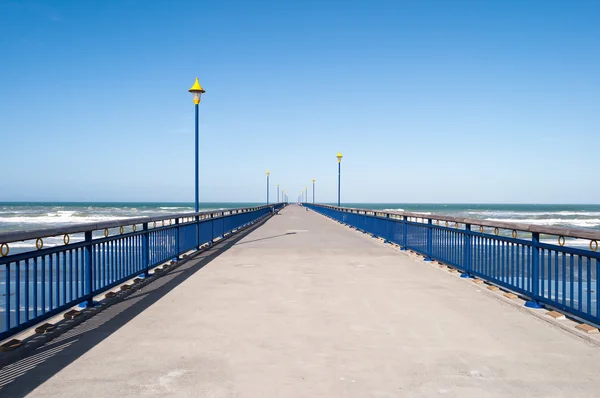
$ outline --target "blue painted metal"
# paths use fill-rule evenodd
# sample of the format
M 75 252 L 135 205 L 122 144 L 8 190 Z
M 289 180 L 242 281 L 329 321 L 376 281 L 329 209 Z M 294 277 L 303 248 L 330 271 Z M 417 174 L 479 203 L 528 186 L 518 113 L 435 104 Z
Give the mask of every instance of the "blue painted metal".
M 378 221 L 384 219 L 368 211 L 313 204 L 307 204 L 310 209 L 355 228 L 369 232 L 427 257 L 455 267 L 466 275 L 477 277 L 527 297 L 527 307 L 539 308 L 543 305 L 560 310 L 600 326 L 600 253 L 585 249 L 548 244 L 540 241 L 540 233 L 525 232 L 525 238 L 519 238 L 508 235 L 472 231 L 470 223 L 466 222 L 464 228 L 433 224 L 432 220 L 439 220 L 436 215 L 422 217 L 426 222 L 418 222 L 418 217 L 404 215 L 400 217 L 389 213 L 386 218 L 390 224 L 386 229 L 382 229 Z
M 340 201 L 341 195 L 340 197 L 341 175 L 341 162 L 338 162 L 338 207 L 342 206 L 341 205 Z
M 540 240 L 540 233 L 532 233 L 531 247 L 532 251 L 532 276 L 531 299 L 526 302 L 525 306 L 532 308 L 540 308 L 542 307 L 537 300 L 539 296 L 540 278 L 540 250 L 539 246 Z M 544 249 L 542 247 L 542 254 Z M 542 264 L 543 262 L 543 256 L 542 258 Z
M 464 254 L 464 261 L 465 267 L 464 271 L 461 275 L 462 278 L 472 278 L 470 271 L 471 271 L 472 252 L 471 239 L 471 227 L 470 223 L 465 225 L 464 242 L 465 247 Z
M 74 306 L 86 307 L 95 305 L 93 297 L 142 274 L 147 275 L 152 268 L 212 241 L 215 237 L 228 235 L 271 214 L 284 206 L 277 204 L 272 206 L 264 206 L 237 211 L 196 213 L 150 218 L 114 221 L 95 225 L 92 229 L 89 225 L 58 228 L 59 232 L 53 234 L 46 230 L 0 234 L 0 241 L 8 243 L 32 239 L 61 235 L 65 233 L 82 236 L 83 240 L 62 245 L 17 253 L 0 258 L 0 276 L 4 283 L 0 285 L 0 311 L 5 311 L 0 320 L 0 340 L 4 339 Z M 129 232 L 117 233 L 104 237 L 104 228 L 116 228 L 129 226 Z M 134 231 L 131 225 L 143 225 L 140 230 Z M 15 234 L 21 238 L 14 238 Z
M 267 191 L 266 194 L 266 204 L 269 205 L 269 174 L 267 174 L 267 178 L 266 185 L 267 185 L 266 190 Z
M 313 193 L 312 191 L 313 195 L 313 199 L 312 197 L 313 201 L 313 205 L 315 202 L 315 183 L 313 180 Z
M 195 212 L 199 212 L 199 104 L 195 104 Z

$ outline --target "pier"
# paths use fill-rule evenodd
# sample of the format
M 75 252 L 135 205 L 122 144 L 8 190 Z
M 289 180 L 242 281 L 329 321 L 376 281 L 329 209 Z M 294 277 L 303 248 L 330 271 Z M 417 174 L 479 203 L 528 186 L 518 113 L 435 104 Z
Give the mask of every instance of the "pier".
M 474 279 L 459 277 L 460 272 L 411 251 L 366 232 L 345 226 L 304 206 L 286 206 L 277 214 L 269 213 L 252 224 L 164 268 L 163 274 L 142 287 L 0 370 L 0 393 L 4 396 L 44 396 L 79 397 L 93 392 L 95 397 L 126 396 L 296 397 L 317 396 L 380 397 L 448 395 L 460 397 L 529 396 L 592 396 L 597 392 L 600 352 L 596 340 L 565 331 L 566 327 L 543 320 L 546 310 L 529 309 L 486 284 L 473 283 Z M 310 207 L 323 213 L 326 207 Z

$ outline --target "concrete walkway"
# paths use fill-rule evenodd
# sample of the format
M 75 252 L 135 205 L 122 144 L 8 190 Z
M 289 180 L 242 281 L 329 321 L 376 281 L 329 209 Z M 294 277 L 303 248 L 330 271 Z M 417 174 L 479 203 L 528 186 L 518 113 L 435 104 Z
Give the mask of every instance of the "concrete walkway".
M 202 256 L 133 295 L 121 308 L 118 304 L 83 324 L 70 335 L 53 342 L 44 350 L 20 365 L 25 369 L 0 394 L 9 397 L 31 392 L 31 396 L 92 397 L 147 396 L 220 397 L 400 397 L 404 396 L 499 397 L 585 397 L 596 396 L 600 387 L 600 349 L 482 292 L 481 288 L 418 261 L 400 251 L 296 206 L 290 206 L 216 257 Z

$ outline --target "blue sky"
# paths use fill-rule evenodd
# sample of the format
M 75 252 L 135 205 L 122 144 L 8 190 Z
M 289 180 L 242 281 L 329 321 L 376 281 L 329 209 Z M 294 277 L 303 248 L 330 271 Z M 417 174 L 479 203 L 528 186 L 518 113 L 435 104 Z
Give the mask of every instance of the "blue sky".
M 336 201 L 337 152 L 342 151 L 342 202 L 388 202 L 599 203 L 600 55 L 600 2 L 596 1 L 43 1 L 0 1 L 0 200 L 129 201 L 193 201 L 193 103 L 187 90 L 198 76 L 206 91 L 201 104 L 201 201 L 264 201 L 266 168 L 271 170 L 272 199 L 278 182 L 294 198 L 316 177 L 318 202 Z

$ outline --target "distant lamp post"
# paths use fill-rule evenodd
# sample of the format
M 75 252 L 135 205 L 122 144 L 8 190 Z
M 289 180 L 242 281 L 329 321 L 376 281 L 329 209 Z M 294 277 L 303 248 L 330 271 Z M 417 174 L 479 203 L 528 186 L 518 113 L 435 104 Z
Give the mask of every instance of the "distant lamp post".
M 266 200 L 267 206 L 269 203 L 269 180 L 270 172 L 268 169 L 266 172 L 266 187 L 267 191 Z
M 341 166 L 342 156 L 341 152 L 338 152 L 337 157 L 336 155 L 338 162 L 338 207 L 340 207 L 340 195 L 341 175 Z
M 308 187 L 305 187 L 305 202 L 308 203 Z
M 279 184 L 277 184 L 277 203 L 281 202 L 279 200 Z
M 197 77 L 192 87 L 188 91 L 192 94 L 195 107 L 195 212 L 199 212 L 199 104 L 201 99 L 201 95 L 206 92 L 205 91 L 200 84 Z
M 313 177 L 312 181 L 313 187 L 313 205 L 315 202 L 315 180 Z

